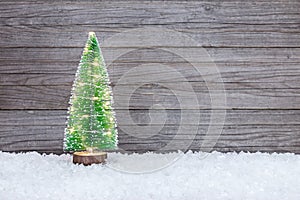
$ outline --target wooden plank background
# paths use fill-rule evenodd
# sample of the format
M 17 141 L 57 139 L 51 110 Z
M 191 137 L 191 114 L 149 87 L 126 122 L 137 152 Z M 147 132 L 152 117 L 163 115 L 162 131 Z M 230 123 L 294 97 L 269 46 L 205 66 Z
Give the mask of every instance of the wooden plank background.
M 95 31 L 101 43 L 113 35 L 133 28 L 150 27 L 168 28 L 186 34 L 203 46 L 219 68 L 226 91 L 227 104 L 214 111 L 218 114 L 227 113 L 223 130 L 213 150 L 224 151 L 238 151 L 289 152 L 300 153 L 300 4 L 299 0 L 251 1 L 234 0 L 218 1 L 51 1 L 25 1 L 2 0 L 0 6 L 0 151 L 32 151 L 62 153 L 63 135 L 71 87 L 88 31 Z M 203 142 L 209 124 L 212 111 L 206 84 L 217 84 L 204 82 L 205 78 L 198 75 L 186 61 L 169 52 L 148 48 L 136 50 L 132 47 L 133 51 L 122 56 L 108 68 L 113 88 L 123 74 L 134 67 L 143 64 L 162 63 L 177 70 L 184 76 L 197 94 L 199 105 L 188 105 L 183 108 L 169 90 L 154 83 L 139 88 L 132 97 L 130 107 L 131 122 L 127 120 L 124 98 L 129 95 L 133 85 L 125 84 L 121 93 L 114 93 L 115 105 L 119 129 L 119 147 L 125 150 L 139 152 L 160 150 L 171 141 L 173 145 L 166 150 L 177 150 L 180 145 L 186 141 L 191 142 L 189 149 L 199 150 Z M 164 104 L 164 110 L 158 107 L 151 110 L 152 122 L 148 111 L 154 103 Z M 104 55 L 118 50 L 118 46 L 103 48 Z M 146 131 L 149 124 L 160 131 L 153 135 Z M 163 81 L 167 84 L 179 84 L 171 77 Z M 168 71 L 163 69 L 156 74 L 164 74 L 168 78 Z M 200 113 L 199 125 L 192 120 Z M 185 46 L 172 46 L 162 48 L 188 48 Z M 196 125 L 198 129 L 196 136 L 191 138 Z M 184 98 L 189 99 L 191 94 L 186 92 Z M 215 74 L 206 74 L 207 78 Z M 189 119 L 181 123 L 182 118 Z M 129 129 L 133 134 L 125 133 Z M 183 130 L 178 133 L 180 125 Z M 221 125 L 216 123 L 211 126 Z

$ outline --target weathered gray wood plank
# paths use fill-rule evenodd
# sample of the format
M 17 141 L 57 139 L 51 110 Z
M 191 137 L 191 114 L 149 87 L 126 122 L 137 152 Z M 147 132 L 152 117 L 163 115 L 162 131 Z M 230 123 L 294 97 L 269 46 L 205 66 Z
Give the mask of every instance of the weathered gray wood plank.
M 264 150 L 269 151 L 278 150 L 287 150 L 293 152 L 299 153 L 300 142 L 299 139 L 295 133 L 299 133 L 299 126 L 286 125 L 273 126 L 251 126 L 231 126 L 225 127 L 220 137 L 212 135 L 207 138 L 214 140 L 219 139 L 213 149 L 247 150 L 256 151 Z M 3 151 L 37 150 L 41 152 L 62 152 L 63 130 L 64 126 L 6 126 L 6 130 L 0 130 L 0 149 L 5 150 Z M 165 126 L 163 130 L 157 135 L 147 138 L 139 138 L 126 135 L 121 129 L 119 132 L 119 148 L 127 150 L 133 150 L 138 152 L 142 152 L 150 150 L 159 150 L 172 141 L 173 145 L 165 150 L 178 150 L 178 148 L 191 143 L 190 149 L 199 149 L 203 143 L 203 138 L 206 128 L 201 128 L 195 139 L 187 135 L 180 135 L 181 139 L 173 139 L 176 133 L 177 128 L 173 126 Z M 203 146 L 203 150 L 207 149 L 211 146 Z M 189 127 L 186 127 L 185 131 L 189 131 Z M 13 135 L 12 132 L 18 133 Z
M 201 147 L 201 151 L 206 152 L 211 152 L 215 151 L 227 153 L 228 152 L 250 152 L 254 153 L 255 152 L 280 153 L 292 153 L 299 154 L 299 152 L 300 154 L 299 147 L 287 146 L 280 146 L 276 145 L 278 146 L 243 146 L 242 148 L 238 146 L 215 146 L 214 148 L 206 147 Z M 143 153 L 151 151 L 162 153 L 171 152 L 176 152 L 181 149 L 176 149 L 176 147 L 173 148 L 175 149 L 164 150 L 160 150 L 157 146 L 153 145 L 138 144 L 134 145 L 130 144 L 120 144 L 120 152 L 125 151 L 123 152 L 129 153 L 134 152 Z M 190 146 L 189 150 L 194 151 L 199 151 L 199 146 Z
M 168 150 L 173 149 L 201 149 L 201 147 L 209 147 L 215 143 L 215 147 L 220 148 L 238 147 L 244 150 L 248 150 L 248 147 L 259 149 L 262 147 L 266 148 L 271 147 L 277 147 L 279 151 L 283 147 L 293 147 L 294 151 L 299 151 L 299 146 L 300 142 L 299 139 L 295 133 L 299 133 L 299 127 L 297 126 L 293 128 L 284 126 L 272 127 L 264 125 L 265 126 L 225 126 L 221 135 L 205 135 L 208 127 L 199 127 L 199 131 L 197 135 L 184 135 L 183 132 L 188 132 L 193 129 L 190 127 L 180 127 L 184 130 L 178 133 L 178 127 L 172 126 L 166 126 L 156 135 L 143 135 L 137 132 L 130 132 L 129 135 L 120 130 L 120 141 L 131 141 L 124 144 L 120 142 L 120 148 L 143 149 L 160 150 L 167 146 Z M 204 143 L 207 139 L 211 141 L 211 145 Z M 203 140 L 205 136 L 206 140 Z M 129 147 L 131 143 L 132 147 Z M 170 143 L 173 145 L 168 145 Z
M 116 110 L 116 114 L 119 126 L 128 125 L 150 125 L 148 126 L 157 125 L 177 125 L 181 124 L 198 125 L 221 125 L 221 120 L 216 123 L 214 122 L 210 122 L 211 114 L 211 110 L 146 110 L 132 110 L 128 111 L 130 115 L 128 116 L 127 111 L 121 110 Z M 291 124 L 296 125 L 300 125 L 300 110 L 226 110 L 226 118 L 223 125 L 237 125 L 235 126 L 244 125 L 280 125 L 278 124 L 286 125 Z M 224 114 L 224 110 L 214 111 L 216 114 L 215 118 L 220 118 Z M 130 124 L 128 121 L 128 117 L 132 118 L 132 121 L 136 124 Z
M 263 108 L 267 109 L 284 108 L 299 108 L 300 99 L 299 97 L 299 89 L 246 89 L 242 87 L 238 88 L 232 88 L 220 91 L 218 87 L 212 88 L 209 92 L 205 85 L 202 85 L 196 82 L 192 82 L 187 85 L 182 83 L 175 85 L 173 83 L 167 84 L 165 82 L 163 86 L 152 84 L 142 86 L 135 90 L 135 85 L 126 85 L 115 87 L 113 88 L 115 104 L 115 108 L 128 108 L 128 106 L 133 109 L 137 108 L 142 108 L 146 109 L 157 104 L 167 109 L 181 108 L 182 109 L 192 109 L 211 108 L 215 109 L 248 108 Z M 213 108 L 211 102 L 212 98 L 221 100 L 226 93 L 226 103 L 222 102 L 216 106 L 216 104 Z M 197 99 L 199 103 L 192 101 L 193 99 Z M 190 85 L 192 89 L 188 87 Z M 188 102 L 194 102 L 192 103 L 186 103 Z
M 36 61 L 31 61 L 21 60 L 21 61 L 16 59 L 16 60 L 7 61 L 3 61 L 3 59 L 0 63 L 0 75 L 2 79 L 3 75 L 2 74 L 20 73 L 21 74 L 39 74 L 37 73 L 46 74 L 52 74 L 50 73 L 59 74 L 70 74 L 74 75 L 78 66 L 79 62 L 80 61 L 64 62 L 57 62 L 53 61 L 46 63 L 48 62 Z
M 236 80 L 244 80 L 248 82 L 256 79 L 251 77 L 256 71 L 258 76 L 261 74 L 272 73 L 276 73 L 279 75 L 274 75 L 274 77 L 270 77 L 266 76 L 265 78 L 256 77 L 258 81 L 272 82 L 272 78 L 275 78 L 281 74 L 286 75 L 283 73 L 288 73 L 293 70 L 296 72 L 299 68 L 299 63 L 295 62 L 283 61 L 277 62 L 276 59 L 273 62 L 269 61 L 261 61 L 256 62 L 256 60 L 240 61 L 241 58 L 236 58 L 236 61 L 227 61 L 215 62 L 222 75 L 222 79 L 230 78 L 234 79 L 237 75 L 238 79 Z M 23 61 L 13 60 L 15 61 L 2 61 L 0 64 L 0 74 L 1 78 L 9 74 L 21 74 L 25 77 L 25 74 L 53 74 L 60 75 L 58 74 L 70 75 L 74 76 L 75 73 L 78 66 L 79 61 L 65 62 L 58 62 L 52 61 L 48 63 L 47 62 L 39 61 L 30 62 L 25 60 Z M 108 66 L 109 74 L 114 79 L 118 79 L 121 75 L 134 67 L 142 67 L 146 63 L 138 62 L 133 62 L 123 63 L 117 62 Z M 194 71 L 188 63 L 183 63 L 163 62 L 158 63 L 175 69 L 191 80 L 195 77 L 188 75 Z M 233 73 L 235 70 L 235 76 L 232 77 L 230 73 Z M 247 76 L 242 73 L 248 72 Z M 163 68 L 161 72 L 165 72 Z M 241 75 L 246 76 L 244 77 L 240 77 Z M 249 78 L 246 77 L 250 76 Z
M 130 116 L 135 124 L 130 124 L 128 120 L 127 110 L 121 110 L 115 109 L 118 122 L 118 126 L 141 125 L 176 125 L 180 124 L 187 125 L 208 125 L 210 122 L 211 110 L 150 110 L 152 111 L 144 110 L 129 110 Z M 223 125 L 234 125 L 238 126 L 245 125 L 300 125 L 300 110 L 226 110 L 226 119 Z M 36 126 L 64 126 L 67 116 L 67 110 L 0 110 L 0 126 L 2 126 L 2 130 L 5 130 L 5 126 L 27 126 L 31 127 Z M 218 111 L 214 111 L 218 117 L 222 115 L 224 111 L 220 110 Z M 200 116 L 197 124 L 195 123 L 195 119 Z M 181 118 L 188 119 L 180 122 Z M 218 125 L 221 123 L 211 124 L 214 125 Z M 165 112 L 167 114 L 165 118 L 164 117 Z M 152 116 L 152 122 L 150 120 Z
M 21 86 L 0 86 L 0 109 L 67 109 L 68 103 L 70 96 L 71 86 L 25 86 L 27 87 Z
M 31 151 L 33 150 L 41 152 L 56 153 L 62 153 L 63 143 L 63 133 L 64 127 L 60 126 L 5 126 L 5 129 L 0 129 L 0 150 L 5 151 Z
M 299 62 L 300 58 L 300 48 L 245 48 L 241 47 L 237 48 L 215 48 L 183 47 L 177 46 L 179 47 L 145 48 L 102 48 L 104 57 L 107 63 L 111 63 L 112 61 L 118 63 L 126 62 L 133 63 L 131 62 L 142 63 L 160 63 L 169 62 L 180 63 L 190 61 L 188 62 L 202 63 L 213 62 L 218 63 L 250 63 L 271 62 L 275 63 L 292 62 Z M 114 60 L 111 58 L 115 58 L 116 53 L 124 53 L 118 59 Z M 185 57 L 180 57 L 183 53 Z
M 3 86 L 20 86 L 24 85 L 31 86 L 40 86 L 67 85 L 72 85 L 73 82 L 75 78 L 75 74 L 26 74 L 21 73 L 17 74 L 0 74 L 1 79 L 0 80 L 0 85 Z
M 187 59 L 197 62 L 201 61 L 205 63 L 213 61 L 217 63 L 259 63 L 263 62 L 282 63 L 300 63 L 300 48 L 205 48 L 211 59 L 206 55 L 199 55 L 198 48 L 188 48 L 191 54 L 189 54 L 187 58 L 183 58 L 171 52 L 174 50 L 179 51 L 186 49 L 186 48 L 177 47 L 175 48 L 166 48 L 162 49 L 152 48 L 145 49 L 127 48 L 122 48 L 124 52 L 128 52 L 120 57 L 120 58 L 113 61 L 119 63 L 123 62 L 136 63 L 179 63 L 186 62 Z M 84 46 L 84 42 L 80 48 L 0 48 L 0 66 L 10 66 L 15 63 L 28 65 L 29 64 L 38 64 L 42 63 L 49 66 L 49 63 L 60 64 L 71 62 L 76 64 L 75 69 L 80 60 L 80 57 Z M 110 62 L 115 52 L 120 52 L 120 48 L 102 48 L 103 54 L 107 62 Z M 41 70 L 44 66 L 40 66 Z
M 125 77 L 131 79 L 134 84 L 140 84 L 144 82 L 144 79 L 141 79 L 140 73 L 132 73 L 132 71 L 138 69 L 138 71 L 145 72 L 146 77 L 152 76 L 153 82 L 164 85 L 164 83 L 194 82 L 199 82 L 199 84 L 205 81 L 207 85 L 212 85 L 218 83 L 223 83 L 226 89 L 242 88 L 299 88 L 300 66 L 297 64 L 281 63 L 283 64 L 273 64 L 273 66 L 254 64 L 251 66 L 243 66 L 243 64 L 234 64 L 226 66 L 223 64 L 218 64 L 218 69 L 221 80 L 213 77 L 217 77 L 218 73 L 206 69 L 198 68 L 197 70 L 188 64 L 173 64 L 165 63 L 165 67 L 161 67 L 156 73 L 152 71 L 153 72 L 147 74 L 147 70 L 143 65 L 133 64 L 116 63 L 108 68 L 110 79 L 113 85 L 119 85 L 124 83 L 119 81 Z M 183 78 L 177 78 L 179 73 Z M 173 73 L 169 72 L 172 68 Z
M 203 45 L 212 46 L 261 46 L 265 47 L 276 46 L 299 47 L 299 1 L 254 2 L 229 1 L 223 2 L 210 2 L 206 1 L 196 2 L 185 2 L 179 1 L 163 2 L 155 1 L 150 4 L 145 2 L 133 1 L 129 3 L 125 1 L 112 2 L 102 1 L 98 3 L 92 2 L 74 2 L 70 3 L 52 2 L 47 1 L 42 3 L 34 2 L 28 2 L 10 3 L 4 1 L 1 5 L 1 30 L 0 35 L 2 39 L 0 43 L 1 46 L 65 46 L 81 46 L 84 41 L 85 35 L 87 30 L 93 30 L 99 32 L 104 39 L 113 34 L 126 30 L 143 26 L 154 26 L 174 29 L 187 34 L 195 39 Z
M 279 88 L 283 89 L 287 88 L 300 88 L 300 64 L 296 63 L 284 63 L 280 64 L 274 64 L 271 66 L 268 64 L 260 66 L 255 65 L 247 67 L 242 64 L 237 64 L 229 66 L 222 65 L 218 67 L 221 76 L 224 83 L 225 88 L 229 89 L 244 86 L 244 88 Z M 0 85 L 5 86 L 5 85 L 10 86 L 38 86 L 71 85 L 75 77 L 75 69 L 71 70 L 67 73 L 43 73 L 23 74 L 25 73 L 8 73 L 0 74 Z M 170 68 L 179 73 L 184 77 L 183 81 L 200 82 L 207 80 L 218 82 L 220 81 L 212 78 L 217 75 L 213 72 L 202 75 L 196 70 L 188 64 L 180 63 L 165 63 L 166 67 L 162 67 L 160 71 L 151 74 L 153 77 L 157 76 L 165 78 L 160 78 L 155 83 L 173 82 L 175 83 L 180 82 L 177 77 L 171 74 L 168 68 Z M 140 70 L 146 72 L 147 70 L 144 66 L 137 63 L 117 63 L 110 66 L 108 69 L 112 85 L 120 84 L 119 79 L 125 76 L 129 76 L 127 73 L 128 72 L 136 67 Z M 132 73 L 130 77 L 134 80 L 136 84 L 140 83 L 144 80 L 140 80 L 140 73 Z
M 4 127 L 5 126 L 64 126 L 67 118 L 67 110 L 0 110 L 0 125 Z
M 211 94 L 216 98 L 221 98 L 226 91 L 226 104 L 221 104 L 213 108 L 216 109 L 274 109 L 279 109 L 283 108 L 288 109 L 299 109 L 300 102 L 299 89 L 239 89 L 239 88 L 222 91 L 215 90 L 208 92 L 205 86 L 192 82 L 191 85 L 195 91 L 191 91 L 180 88 L 171 90 L 155 85 L 150 85 L 142 87 L 135 91 L 133 90 L 131 85 L 118 86 L 118 92 L 113 88 L 115 102 L 114 107 L 117 109 L 147 109 L 155 104 L 159 104 L 167 109 L 211 109 Z M 70 95 L 71 86 L 0 86 L 0 109 L 67 109 Z M 197 99 L 199 104 L 193 105 L 195 104 L 179 103 L 188 101 L 192 98 Z M 127 101 L 127 97 L 131 97 L 128 105 Z
M 224 151 L 265 151 L 270 152 L 274 151 L 281 152 L 299 152 L 299 139 L 295 133 L 300 133 L 298 115 L 300 114 L 293 110 L 289 111 L 285 110 L 280 111 L 276 110 L 248 111 L 243 110 L 239 111 L 228 111 L 227 119 L 221 136 L 212 134 L 207 138 L 218 141 L 213 150 Z M 0 130 L 0 149 L 7 151 L 24 151 L 37 150 L 41 152 L 49 152 L 62 153 L 62 147 L 64 124 L 62 123 L 65 118 L 66 111 L 0 111 L 1 120 L 0 124 L 6 126 Z M 177 150 L 191 143 L 190 149 L 199 150 L 211 150 L 207 147 L 202 147 L 203 138 L 207 130 L 207 124 L 200 123 L 198 134 L 194 126 L 188 125 L 182 125 L 182 132 L 178 132 L 178 124 L 171 125 L 165 124 L 158 134 L 152 135 L 147 131 L 143 132 L 133 126 L 129 126 L 121 123 L 119 127 L 119 145 L 121 149 L 139 152 L 143 152 L 151 150 L 159 150 L 172 141 L 174 144 L 166 150 Z M 133 118 L 138 117 L 141 121 L 140 115 L 142 112 L 133 111 Z M 130 130 L 129 135 L 121 129 Z M 176 117 L 178 113 L 173 112 L 173 117 Z M 269 118 L 264 117 L 268 114 Z M 176 135 L 176 139 L 172 138 Z

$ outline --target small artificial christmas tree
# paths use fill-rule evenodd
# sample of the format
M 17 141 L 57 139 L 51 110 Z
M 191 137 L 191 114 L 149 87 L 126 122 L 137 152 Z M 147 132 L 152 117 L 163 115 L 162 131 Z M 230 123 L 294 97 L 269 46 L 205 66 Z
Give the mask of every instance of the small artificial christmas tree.
M 69 116 L 67 122 L 67 127 L 65 131 L 64 150 L 70 152 L 75 152 L 87 150 L 90 153 L 111 149 L 115 149 L 117 146 L 117 133 L 115 115 L 112 108 L 112 93 L 109 84 L 109 79 L 106 67 L 95 33 L 90 32 L 76 75 L 72 91 L 72 95 L 70 99 L 70 106 L 68 112 Z

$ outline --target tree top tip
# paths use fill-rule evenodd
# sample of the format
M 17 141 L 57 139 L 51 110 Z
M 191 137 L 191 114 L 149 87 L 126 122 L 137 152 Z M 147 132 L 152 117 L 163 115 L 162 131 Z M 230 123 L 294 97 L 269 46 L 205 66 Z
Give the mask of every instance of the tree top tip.
M 95 36 L 95 32 L 89 32 L 89 36 Z

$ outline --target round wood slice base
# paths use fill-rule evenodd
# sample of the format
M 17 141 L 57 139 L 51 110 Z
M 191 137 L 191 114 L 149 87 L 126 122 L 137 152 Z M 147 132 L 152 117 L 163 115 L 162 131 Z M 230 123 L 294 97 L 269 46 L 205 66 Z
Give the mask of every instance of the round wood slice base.
M 84 151 L 82 152 L 74 152 L 73 155 L 73 163 L 76 164 L 82 164 L 86 166 L 88 165 L 95 164 L 99 164 L 103 163 L 104 164 L 107 157 L 107 153 L 105 152 L 95 152 L 91 153 L 91 152 Z

